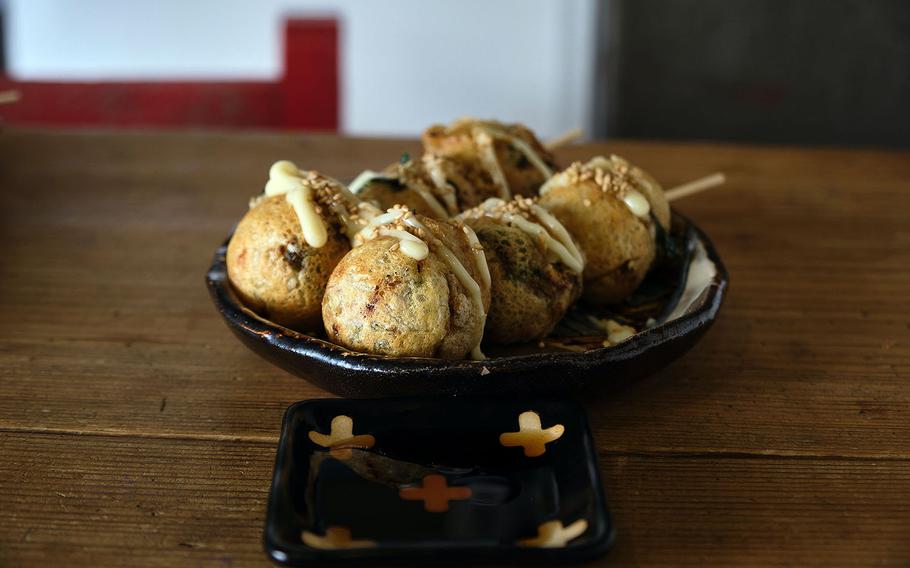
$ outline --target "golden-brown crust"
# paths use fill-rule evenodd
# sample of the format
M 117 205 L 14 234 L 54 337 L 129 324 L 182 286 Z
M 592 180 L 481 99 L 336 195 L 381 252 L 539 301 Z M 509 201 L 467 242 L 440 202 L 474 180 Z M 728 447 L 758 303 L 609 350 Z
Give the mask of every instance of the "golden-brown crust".
M 603 190 L 594 180 L 584 180 L 574 184 L 557 186 L 550 189 L 541 196 L 539 203 L 551 212 L 575 238 L 586 257 L 583 298 L 591 304 L 602 305 L 617 303 L 630 295 L 640 284 L 650 267 L 655 255 L 655 245 L 649 224 L 635 216 L 616 193 Z
M 384 171 L 384 177 L 377 177 L 367 182 L 358 192 L 358 196 L 375 204 L 384 211 L 397 205 L 406 207 L 414 213 L 439 220 L 447 219 L 459 212 L 465 202 L 469 203 L 479 199 L 473 194 L 478 193 L 482 194 L 498 191 L 487 175 L 484 179 L 485 173 L 473 171 L 454 161 L 449 159 L 426 155 L 422 160 L 390 164 Z M 439 168 L 450 187 L 439 189 L 427 167 L 428 162 Z
M 320 248 L 312 248 L 304 241 L 297 214 L 282 194 L 262 199 L 243 217 L 229 243 L 226 258 L 229 280 L 243 303 L 263 317 L 290 328 L 307 331 L 319 328 L 322 298 L 331 271 L 349 249 L 349 243 L 339 230 L 337 223 L 327 222 L 328 242 Z
M 462 359 L 475 347 L 474 334 L 485 318 L 431 241 L 429 256 L 419 261 L 402 253 L 397 238 L 379 236 L 350 251 L 340 262 L 330 277 L 323 302 L 322 314 L 327 335 L 332 341 L 355 351 L 398 357 L 436 357 L 448 359 Z M 456 225 L 419 216 L 420 221 L 434 237 L 443 241 L 475 280 L 480 281 L 474 254 L 464 233 Z M 489 290 L 481 287 L 484 310 L 489 306 Z
M 383 210 L 391 208 L 397 205 L 404 206 L 418 214 L 435 219 L 443 218 L 439 214 L 420 194 L 411 187 L 403 184 L 396 180 L 377 178 L 366 183 L 358 193 L 359 198 L 373 203 Z
M 507 136 L 515 137 L 527 143 L 548 167 L 555 169 L 555 161 L 551 153 L 546 150 L 530 129 L 521 124 L 506 124 L 493 121 L 484 121 L 469 119 L 460 119 L 448 126 L 442 125 L 432 125 L 423 132 L 421 137 L 425 149 L 428 153 L 449 158 L 460 164 L 462 168 L 470 170 L 468 165 L 473 164 L 474 168 L 483 170 L 478 141 L 475 135 L 475 128 L 487 128 L 502 132 Z M 496 138 L 492 142 L 498 163 L 509 186 L 510 192 L 515 195 L 534 196 L 545 179 L 543 173 L 528 160 L 525 155 L 506 139 Z M 483 171 L 483 176 L 474 176 L 474 184 L 486 176 L 487 180 L 484 185 L 492 185 L 492 189 L 474 199 L 467 199 L 462 205 L 463 209 L 476 206 L 487 198 L 501 195 L 494 181 L 489 178 L 489 174 Z
M 402 254 L 397 248 L 398 239 L 383 237 L 368 242 L 352 250 L 341 260 L 329 280 L 322 308 L 325 330 L 330 340 L 352 350 L 383 355 L 429 357 L 435 356 L 449 325 L 449 288 L 442 263 L 434 254 L 419 262 Z
M 539 188 L 546 180 L 542 173 L 532 164 L 525 157 L 521 152 L 504 140 L 496 140 L 495 145 L 498 156 L 503 167 L 503 171 L 513 194 L 531 197 L 537 195 Z M 552 154 L 543 146 L 530 129 L 522 124 L 505 125 L 509 134 L 526 141 L 550 169 L 556 171 L 555 160 Z
M 536 341 L 548 335 L 581 293 L 582 287 L 581 276 L 561 263 L 550 261 L 539 239 L 498 219 L 490 217 L 479 217 L 467 221 L 474 229 L 485 250 L 491 277 L 492 296 L 484 334 L 485 343 L 508 344 Z
M 454 188 L 456 192 L 460 209 L 464 210 L 478 205 L 489 198 L 500 196 L 500 190 L 489 174 L 476 159 L 469 159 L 459 156 L 442 157 L 436 157 L 442 160 L 442 166 L 448 181 Z
M 659 183 L 648 173 L 616 155 L 612 155 L 608 158 L 596 157 L 586 163 L 575 162 L 563 171 L 558 173 L 541 189 L 541 193 L 549 192 L 549 187 L 578 185 L 584 182 L 592 183 L 606 193 L 611 193 L 620 199 L 633 190 L 643 194 L 649 205 L 651 213 L 664 229 L 668 229 L 670 221 L 670 206 Z

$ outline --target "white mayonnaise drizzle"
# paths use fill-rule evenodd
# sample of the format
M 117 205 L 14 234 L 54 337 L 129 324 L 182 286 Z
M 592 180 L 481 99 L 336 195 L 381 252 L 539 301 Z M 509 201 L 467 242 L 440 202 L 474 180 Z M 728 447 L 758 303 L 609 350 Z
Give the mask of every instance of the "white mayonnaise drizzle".
M 442 258 L 468 295 L 480 315 L 480 323 L 475 332 L 471 357 L 477 360 L 486 359 L 480 348 L 486 317 L 486 311 L 484 307 L 481 287 L 466 269 L 460 260 L 444 242 L 438 238 L 406 208 L 392 208 L 386 213 L 374 217 L 358 236 L 358 240 L 362 242 L 380 236 L 387 236 L 399 239 L 399 248 L 402 253 L 418 261 L 424 260 L 429 255 L 429 246 L 425 240 L 405 230 L 384 228 L 383 225 L 400 224 L 421 232 L 431 242 L 434 251 Z M 466 227 L 465 233 L 472 248 L 481 278 L 485 286 L 489 287 L 489 272 L 484 254 L 473 231 Z M 476 242 L 479 248 L 473 247 Z
M 439 218 L 444 219 L 449 218 L 449 213 L 434 195 L 427 190 L 421 183 L 416 183 L 408 186 L 417 193 Z
M 454 191 L 449 187 L 440 188 L 445 200 L 445 194 L 442 190 L 448 191 L 452 196 L 451 207 L 448 201 L 445 206 L 440 201 L 425 185 L 416 175 L 404 175 L 400 168 L 398 176 L 370 170 L 364 171 L 353 180 L 348 187 L 353 194 L 360 194 L 367 185 L 373 181 L 378 180 L 402 185 L 403 190 L 411 190 L 418 194 L 438 218 L 447 219 L 458 210 L 454 200 Z M 434 178 L 434 185 L 437 183 Z
M 462 229 L 468 239 L 470 246 L 475 257 L 475 261 L 483 283 L 486 288 L 490 288 L 491 284 L 491 277 L 488 264 L 485 256 L 485 252 L 474 230 L 469 225 L 462 225 Z
M 530 200 L 517 197 L 518 202 L 523 206 L 515 209 L 524 209 L 528 216 L 524 215 L 520 212 L 510 211 L 507 207 L 510 203 L 497 198 L 489 198 L 476 208 L 481 211 L 487 216 L 498 218 L 542 242 L 547 250 L 572 271 L 576 273 L 581 273 L 584 267 L 584 257 L 563 225 L 547 211 Z M 541 223 L 534 222 L 527 217 L 532 215 Z M 471 211 L 466 212 L 470 215 Z
M 534 167 L 540 171 L 545 180 L 553 176 L 553 172 L 546 164 L 539 154 L 523 139 L 494 124 L 486 123 L 470 118 L 463 118 L 446 129 L 449 133 L 467 123 L 473 123 L 470 130 L 471 137 L 477 149 L 481 164 L 499 190 L 500 198 L 507 200 L 511 198 L 511 189 L 495 151 L 494 139 L 506 141 L 524 155 Z M 453 202 L 446 201 L 446 205 L 453 216 L 457 211 L 457 207 L 454 201 L 454 191 L 449 183 L 438 159 L 431 159 L 433 163 L 427 163 L 426 166 L 437 188 L 441 190 L 445 188 L 452 189 Z
M 428 173 L 445 205 L 449 215 L 455 215 L 459 211 L 455 189 L 448 180 L 442 165 L 442 159 L 431 154 L 425 154 L 422 159 L 424 167 Z
M 617 176 L 629 175 L 634 167 L 621 157 L 612 154 L 609 159 L 599 156 L 591 159 L 585 165 L 573 166 L 569 169 L 576 168 L 583 171 L 600 171 L 602 176 L 606 174 Z M 646 222 L 650 222 L 651 203 L 645 195 L 629 186 L 622 194 L 620 198 L 630 211 L 637 217 Z M 556 174 L 541 186 L 539 192 L 542 196 L 555 187 L 563 187 L 575 183 L 571 176 L 567 174 L 568 170 Z M 643 175 L 633 175 L 635 181 L 643 183 L 650 187 L 654 185 Z M 598 178 L 592 177 L 592 181 Z
M 298 218 L 304 238 L 308 245 L 317 248 L 324 246 L 328 238 L 327 229 L 323 220 L 317 211 L 312 188 L 305 182 L 295 164 L 286 160 L 274 162 L 269 171 L 269 179 L 264 188 L 266 196 L 285 194 L 287 202 L 293 207 Z
M 327 227 L 321 213 L 322 207 L 316 202 L 316 194 L 321 185 L 331 186 L 334 191 L 328 206 L 341 223 L 346 236 L 351 239 L 358 233 L 368 219 L 379 213 L 378 209 L 369 204 L 361 202 L 338 181 L 325 176 L 320 177 L 312 172 L 302 172 L 293 162 L 282 160 L 274 163 L 269 169 L 269 179 L 265 185 L 264 192 L 266 196 L 285 195 L 286 200 L 293 208 L 298 218 L 305 241 L 310 246 L 316 248 L 324 246 L 328 239 Z M 349 207 L 358 210 L 354 216 L 350 214 Z
M 634 336 L 637 332 L 635 328 L 627 325 L 622 324 L 613 319 L 605 319 L 596 317 L 592 315 L 586 316 L 590 322 L 605 332 L 607 339 L 602 343 L 605 347 L 618 344 Z
M 429 248 L 426 242 L 406 231 L 391 229 L 379 228 L 378 235 L 393 237 L 399 239 L 399 246 L 402 253 L 418 261 L 424 260 L 429 254 Z
M 494 183 L 499 188 L 500 196 L 504 201 L 511 197 L 511 190 L 499 163 L 496 154 L 492 136 L 487 132 L 479 127 L 472 128 L 472 135 L 479 151 L 481 162 L 491 177 Z
M 630 189 L 625 194 L 622 199 L 625 204 L 634 215 L 642 219 L 648 219 L 650 211 L 650 204 L 643 194 L 635 190 Z
M 349 191 L 356 195 L 360 193 L 370 182 L 376 179 L 391 181 L 395 181 L 395 178 L 384 173 L 370 170 L 365 170 L 358 175 L 348 186 Z
M 554 173 L 545 163 L 538 154 L 526 141 L 519 137 L 513 135 L 502 129 L 486 124 L 478 126 L 489 133 L 492 137 L 505 140 L 521 152 L 529 161 L 533 165 L 539 170 L 545 179 L 549 179 Z
M 579 274 L 584 268 L 584 257 L 582 253 L 567 230 L 557 218 L 551 214 L 544 208 L 532 202 L 530 209 L 534 214 L 555 236 L 558 241 L 564 246 L 571 257 L 577 262 L 578 268 L 576 269 L 572 268 L 572 264 L 563 262 Z

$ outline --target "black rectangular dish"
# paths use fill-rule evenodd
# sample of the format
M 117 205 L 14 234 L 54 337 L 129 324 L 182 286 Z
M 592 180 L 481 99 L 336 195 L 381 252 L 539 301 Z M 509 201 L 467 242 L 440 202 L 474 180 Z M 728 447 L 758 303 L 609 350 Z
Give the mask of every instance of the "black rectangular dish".
M 614 534 L 600 483 L 593 442 L 582 407 L 567 400 L 494 401 L 470 399 L 413 399 L 313 400 L 293 404 L 285 414 L 270 495 L 264 538 L 265 551 L 276 562 L 288 565 L 317 565 L 321 563 L 371 560 L 417 561 L 474 560 L 517 562 L 571 562 L 588 560 L 606 551 Z

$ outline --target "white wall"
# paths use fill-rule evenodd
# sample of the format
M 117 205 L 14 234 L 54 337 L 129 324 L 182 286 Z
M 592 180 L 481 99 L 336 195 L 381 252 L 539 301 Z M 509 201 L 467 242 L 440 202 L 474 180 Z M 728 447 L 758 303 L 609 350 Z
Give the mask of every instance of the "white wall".
M 580 125 L 589 130 L 594 50 L 595 0 L 193 0 L 7 0 L 7 55 L 11 75 L 24 80 L 276 79 L 281 73 L 281 33 L 284 16 L 337 16 L 341 23 L 342 129 L 350 134 L 416 135 L 425 125 L 467 115 L 525 122 L 546 138 Z

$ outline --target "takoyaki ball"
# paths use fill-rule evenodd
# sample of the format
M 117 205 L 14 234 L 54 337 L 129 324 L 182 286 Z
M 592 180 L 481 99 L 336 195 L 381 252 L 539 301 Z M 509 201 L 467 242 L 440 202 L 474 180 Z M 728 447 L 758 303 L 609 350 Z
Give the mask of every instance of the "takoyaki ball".
M 491 302 L 483 338 L 487 343 L 510 344 L 536 341 L 548 335 L 581 294 L 583 258 L 567 232 L 547 230 L 547 225 L 535 216 L 529 205 L 534 205 L 530 199 L 521 197 L 509 202 L 500 201 L 493 207 L 479 207 L 465 212 L 460 218 L 475 230 L 477 236 L 484 249 L 491 277 Z M 519 226 L 509 219 L 510 214 L 520 216 L 532 225 L 533 230 Z M 540 234 L 541 229 L 546 232 L 546 238 Z M 560 255 L 568 255 L 564 260 Z
M 263 199 L 247 213 L 240 222 L 228 246 L 226 261 L 230 282 L 243 303 L 260 315 L 281 325 L 303 331 L 318 329 L 320 325 L 321 306 L 324 290 L 333 269 L 350 248 L 349 242 L 333 223 L 328 225 L 328 237 L 324 245 L 318 248 L 308 245 L 303 236 L 297 214 L 282 194 Z
M 628 180 L 636 190 L 642 193 L 650 204 L 650 211 L 657 219 L 662 227 L 668 228 L 670 224 L 670 207 L 661 185 L 647 172 L 638 167 L 633 165 L 620 156 L 612 155 L 608 158 L 596 157 L 588 163 L 593 166 L 619 176 L 628 176 Z
M 387 209 L 398 205 L 403 206 L 425 216 L 438 219 L 446 219 L 448 215 L 444 217 L 436 210 L 418 193 L 395 177 L 374 177 L 363 184 L 362 188 L 357 193 L 358 197 L 376 205 L 379 209 Z
M 390 166 L 383 172 L 365 172 L 351 183 L 350 189 L 361 198 L 386 209 L 399 204 L 418 214 L 438 219 L 447 219 L 465 209 L 478 205 L 489 198 L 502 196 L 503 186 L 496 184 L 493 177 L 479 162 L 461 157 L 448 157 L 425 154 L 420 161 L 410 161 Z
M 577 240 L 586 258 L 583 299 L 592 305 L 599 306 L 617 303 L 632 294 L 645 277 L 655 257 L 655 220 L 666 229 L 669 224 L 669 209 L 660 187 L 650 181 L 620 158 L 594 158 L 586 164 L 575 163 L 566 170 L 557 174 L 541 188 L 540 204 L 553 213 Z
M 454 195 L 456 204 L 456 210 L 453 214 L 477 205 L 492 197 L 499 197 L 503 195 L 503 186 L 497 183 L 487 169 L 480 162 L 462 157 L 452 157 L 440 156 L 428 153 L 424 155 L 422 161 L 427 172 L 438 186 L 444 187 Z
M 329 277 L 335 266 L 350 248 L 349 238 L 362 228 L 370 214 L 378 212 L 358 203 L 343 185 L 332 179 L 312 171 L 301 171 L 290 161 L 278 161 L 271 167 L 264 194 L 251 200 L 251 207 L 238 225 L 228 247 L 226 258 L 229 280 L 242 301 L 262 316 L 282 325 L 304 331 L 319 329 L 322 298 Z
M 391 165 L 382 172 L 365 171 L 350 184 L 350 190 L 360 198 L 376 205 L 382 210 L 386 210 L 397 205 L 401 205 L 418 214 L 435 219 L 447 219 L 459 211 L 456 197 L 453 190 L 444 186 L 440 189 L 435 183 L 420 161 L 408 161 Z
M 554 158 L 530 130 L 522 124 L 505 124 L 494 121 L 484 121 L 463 117 L 448 126 L 434 125 L 423 132 L 422 139 L 426 152 L 454 159 L 460 162 L 470 162 L 477 165 L 491 176 L 494 184 L 500 188 L 495 196 L 508 199 L 512 194 L 527 196 L 535 196 L 539 188 L 552 174 L 556 169 Z
M 469 354 L 478 355 L 486 313 L 490 300 L 489 284 L 483 273 L 482 251 L 463 228 L 450 223 L 415 215 L 404 208 L 395 208 L 385 215 L 377 226 L 365 230 L 364 242 L 345 255 L 330 277 L 323 302 L 322 314 L 327 335 L 331 341 L 355 351 L 394 357 L 430 357 L 461 360 Z

